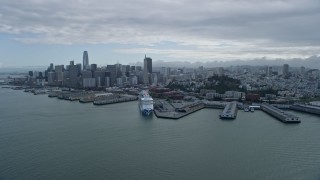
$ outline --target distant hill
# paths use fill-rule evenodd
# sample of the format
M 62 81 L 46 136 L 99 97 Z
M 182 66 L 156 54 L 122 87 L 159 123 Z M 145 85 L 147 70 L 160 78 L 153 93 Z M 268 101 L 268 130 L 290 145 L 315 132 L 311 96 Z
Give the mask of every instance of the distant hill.
M 204 62 L 198 61 L 198 62 L 178 61 L 171 61 L 157 60 L 153 61 L 153 66 L 156 67 L 162 67 L 160 66 L 169 67 L 191 67 L 195 68 L 201 66 L 203 66 L 207 68 L 214 67 L 222 67 L 247 65 L 254 66 L 262 66 L 266 65 L 271 66 L 281 66 L 284 64 L 289 64 L 289 66 L 294 67 L 299 67 L 303 66 L 307 68 L 320 69 L 320 56 L 312 56 L 304 59 L 300 58 L 288 59 L 269 59 L 263 58 L 251 60 L 243 60 L 221 61 L 208 61 Z M 136 65 L 143 66 L 143 62 L 138 62 L 133 65 Z

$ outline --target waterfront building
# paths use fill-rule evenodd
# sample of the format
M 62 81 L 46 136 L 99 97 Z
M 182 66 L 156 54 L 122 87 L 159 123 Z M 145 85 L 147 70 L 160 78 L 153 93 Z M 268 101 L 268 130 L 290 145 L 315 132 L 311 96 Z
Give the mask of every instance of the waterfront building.
M 106 72 L 101 70 L 99 71 L 95 71 L 94 74 L 94 78 L 96 79 L 96 83 L 97 87 L 101 87 L 105 85 L 105 82 Z
M 83 81 L 83 88 L 95 88 L 96 86 L 96 79 L 94 78 L 84 78 Z
M 105 87 L 108 87 L 106 88 L 110 87 L 110 76 L 106 76 L 105 79 Z
M 83 54 L 83 69 L 90 69 L 89 62 L 88 52 L 86 51 L 84 51 Z
M 117 83 L 118 86 L 122 86 L 122 84 L 123 82 L 121 77 L 120 77 L 116 79 Z
M 138 83 L 138 77 L 137 76 L 133 76 L 131 79 L 131 84 L 133 85 L 137 85 Z
M 158 74 L 156 73 L 152 73 L 151 76 L 151 81 L 152 79 L 151 83 L 154 85 L 158 84 Z

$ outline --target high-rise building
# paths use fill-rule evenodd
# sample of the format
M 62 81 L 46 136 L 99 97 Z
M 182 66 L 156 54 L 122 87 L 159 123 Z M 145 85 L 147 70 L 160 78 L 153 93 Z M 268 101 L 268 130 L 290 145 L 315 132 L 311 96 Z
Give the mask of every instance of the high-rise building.
M 84 51 L 83 54 L 83 68 L 84 70 L 89 69 L 90 69 L 89 60 L 88 56 L 88 52 L 86 51 Z
M 104 71 L 95 71 L 94 73 L 94 77 L 96 80 L 96 86 L 99 87 L 105 86 L 105 78 L 106 72 Z
M 63 76 L 64 66 L 62 65 L 56 65 L 55 68 L 56 78 L 55 78 L 58 82 L 62 82 L 63 80 Z
M 107 65 L 107 70 L 110 74 L 110 86 L 112 86 L 116 83 L 117 73 L 117 69 L 116 65 Z
M 90 70 L 93 72 L 97 70 L 97 64 L 91 64 L 91 66 Z
M 52 72 L 54 70 L 54 66 L 53 63 L 50 63 L 49 71 Z
M 145 84 L 150 84 L 150 75 L 152 72 L 152 59 L 150 57 L 146 57 L 146 56 L 145 54 L 144 63 L 143 78 L 144 85 Z
M 92 72 L 91 71 L 87 71 L 83 70 L 82 72 L 81 70 L 81 77 L 84 78 L 92 78 Z
M 55 72 L 48 72 L 48 84 L 50 85 L 54 85 L 55 77 Z
M 138 71 L 142 71 L 142 67 L 140 66 L 136 66 L 136 69 L 134 70 Z
M 70 79 L 70 87 L 77 88 L 79 85 L 79 77 L 80 73 L 79 69 L 77 65 L 70 65 L 69 73 Z

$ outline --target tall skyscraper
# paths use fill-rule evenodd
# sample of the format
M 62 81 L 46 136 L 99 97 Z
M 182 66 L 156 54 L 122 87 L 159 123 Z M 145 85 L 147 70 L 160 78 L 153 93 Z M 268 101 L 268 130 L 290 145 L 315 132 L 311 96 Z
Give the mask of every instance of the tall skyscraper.
M 287 78 L 289 74 L 289 65 L 288 64 L 284 64 L 283 67 L 282 72 L 283 70 L 282 74 L 283 72 L 283 77 Z
M 145 84 L 150 84 L 150 75 L 152 72 L 152 59 L 150 57 L 146 57 L 146 56 L 145 54 L 144 63 L 143 78 L 144 85 Z
M 83 53 L 83 69 L 85 70 L 89 70 L 90 69 L 89 62 L 88 53 L 89 52 L 85 51 Z
M 110 75 L 110 86 L 112 86 L 116 83 L 117 73 L 117 69 L 116 65 L 107 65 L 107 71 L 109 71 Z
M 55 68 L 56 78 L 54 78 L 58 81 L 62 82 L 63 81 L 63 77 L 64 65 L 56 65 Z
M 76 65 L 70 65 L 69 73 L 70 79 L 70 87 L 75 88 L 77 88 L 79 83 L 79 79 L 78 78 L 80 74 L 80 71 L 78 66 Z

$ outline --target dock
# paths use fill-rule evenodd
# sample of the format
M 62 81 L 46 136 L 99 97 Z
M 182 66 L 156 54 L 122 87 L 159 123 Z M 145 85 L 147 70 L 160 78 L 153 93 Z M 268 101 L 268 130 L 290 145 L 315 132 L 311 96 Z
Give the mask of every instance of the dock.
M 231 102 L 229 102 L 225 107 L 223 111 L 220 115 L 220 118 L 223 119 L 235 119 L 237 115 L 237 102 L 235 101 Z
M 292 106 L 291 104 L 290 109 L 303 112 L 309 113 L 313 114 L 320 115 L 320 107 L 308 105 L 296 104 L 293 105 Z
M 200 103 L 193 103 L 185 105 L 178 107 L 168 107 L 170 105 L 166 104 L 165 105 L 166 107 L 158 108 L 160 107 L 158 107 L 154 109 L 154 113 L 158 118 L 175 119 L 179 119 L 190 114 L 195 112 L 204 108 L 205 106 L 204 104 L 199 102 Z
M 104 105 L 118 103 L 126 102 L 130 101 L 134 101 L 138 100 L 137 96 L 132 96 L 129 95 L 125 96 L 121 96 L 113 98 L 104 99 L 100 100 L 96 100 L 92 103 L 95 105 Z
M 261 107 L 261 109 L 265 112 L 281 121 L 281 122 L 286 123 L 300 123 L 299 117 L 295 116 L 283 111 L 280 109 L 269 104 L 262 104 Z

